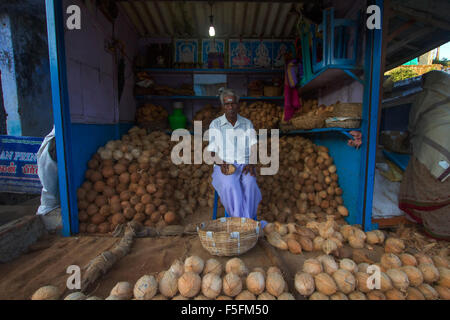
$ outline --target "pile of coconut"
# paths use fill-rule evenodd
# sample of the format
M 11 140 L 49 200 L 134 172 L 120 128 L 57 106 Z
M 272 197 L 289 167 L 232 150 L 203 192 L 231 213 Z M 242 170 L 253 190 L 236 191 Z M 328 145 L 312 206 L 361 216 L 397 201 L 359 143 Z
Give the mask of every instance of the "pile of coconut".
M 262 201 L 259 207 L 258 217 L 269 222 L 291 223 L 296 222 L 301 225 L 305 225 L 309 221 L 316 220 L 320 222 L 325 221 L 327 216 L 332 215 L 343 222 L 343 217 L 348 216 L 348 211 L 342 198 L 343 192 L 338 183 L 338 172 L 327 147 L 315 145 L 311 140 L 298 136 L 282 136 L 279 141 L 279 172 L 275 175 L 258 176 L 258 184 L 262 193 Z M 270 151 L 271 140 L 268 140 Z
M 445 257 L 437 256 L 431 258 L 424 254 L 413 255 L 405 253 L 397 255 L 393 253 L 385 253 L 381 258 L 381 262 L 375 264 L 377 268 L 372 267 L 367 263 L 356 264 L 352 259 L 345 258 L 337 261 L 331 255 L 322 255 L 316 258 L 309 259 L 304 262 L 302 272 L 298 272 L 295 277 L 295 288 L 303 296 L 312 300 L 438 300 L 450 300 L 450 271 L 448 261 Z M 375 272 L 379 271 L 379 279 Z
M 197 256 L 190 256 L 183 262 L 177 259 L 169 269 L 153 275 L 144 275 L 133 285 L 128 282 L 119 282 L 112 289 L 109 296 L 105 300 L 226 300 L 294 300 L 293 295 L 288 292 L 288 286 L 279 268 L 270 266 L 266 271 L 262 268 L 256 268 L 250 271 L 240 258 L 232 258 L 226 262 L 225 267 L 217 260 L 212 258 L 206 261 Z M 62 298 L 59 289 L 53 286 L 46 286 L 37 290 L 33 295 L 31 300 L 57 300 Z M 89 297 L 81 292 L 73 292 L 66 296 L 63 300 L 97 300 L 102 299 L 93 295 Z
M 110 141 L 103 147 L 99 148 L 88 163 L 88 168 L 85 174 L 86 180 L 77 191 L 80 228 L 80 232 L 97 233 L 107 233 L 114 230 L 116 226 L 133 220 L 152 227 L 162 227 L 173 224 L 181 224 L 186 216 L 192 214 L 200 207 L 212 207 L 214 192 L 210 182 L 212 171 L 212 166 L 206 164 L 192 165 L 175 165 L 171 160 L 171 151 L 176 142 L 172 142 L 169 135 L 161 132 L 154 132 L 147 134 L 146 130 L 134 127 L 119 140 Z M 192 161 L 194 150 L 192 140 Z

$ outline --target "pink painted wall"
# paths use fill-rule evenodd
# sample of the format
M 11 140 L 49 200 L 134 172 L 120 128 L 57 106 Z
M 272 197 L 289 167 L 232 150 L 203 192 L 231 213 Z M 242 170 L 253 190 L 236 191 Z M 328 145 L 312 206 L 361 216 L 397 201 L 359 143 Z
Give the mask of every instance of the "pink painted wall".
M 137 51 L 137 36 L 123 12 L 120 13 L 115 25 L 114 36 L 124 43 L 126 55 L 130 58 L 125 60 L 126 67 L 125 74 L 125 86 L 120 103 L 118 101 L 117 76 L 117 65 L 114 54 L 105 50 L 105 45 L 113 36 L 113 26 L 98 9 L 91 11 L 79 0 L 64 0 L 64 9 L 69 5 L 76 4 L 81 8 L 81 30 L 66 30 L 65 35 L 69 99 L 72 122 L 80 123 L 112 124 L 121 121 L 133 121 L 136 105 L 133 94 L 134 76 L 132 69 L 132 61 Z

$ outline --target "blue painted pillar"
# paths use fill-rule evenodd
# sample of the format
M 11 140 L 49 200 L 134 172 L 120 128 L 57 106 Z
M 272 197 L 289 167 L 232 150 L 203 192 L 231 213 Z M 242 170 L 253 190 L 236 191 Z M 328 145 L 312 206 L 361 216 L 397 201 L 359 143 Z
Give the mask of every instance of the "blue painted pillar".
M 372 224 L 372 211 L 375 171 L 379 110 L 380 95 L 381 93 L 380 88 L 382 73 L 382 29 L 378 29 L 370 30 L 366 28 L 365 69 L 365 78 L 364 101 L 362 129 L 363 136 L 361 170 L 361 177 L 365 187 L 360 190 L 360 205 L 362 209 L 362 215 L 358 223 L 362 224 L 365 231 L 369 231 L 378 227 Z M 374 0 L 373 4 L 378 5 L 381 10 L 381 17 L 383 20 L 383 8 L 384 0 Z
M 58 171 L 63 227 L 63 236 L 69 236 L 73 233 L 78 233 L 78 212 L 76 198 L 76 190 L 70 187 L 75 185 L 73 182 L 73 162 L 71 154 L 71 127 L 69 103 L 67 86 L 65 49 L 63 11 L 61 0 L 46 0 L 46 7 L 50 71 L 51 77 L 52 97 L 56 142 L 58 165 Z

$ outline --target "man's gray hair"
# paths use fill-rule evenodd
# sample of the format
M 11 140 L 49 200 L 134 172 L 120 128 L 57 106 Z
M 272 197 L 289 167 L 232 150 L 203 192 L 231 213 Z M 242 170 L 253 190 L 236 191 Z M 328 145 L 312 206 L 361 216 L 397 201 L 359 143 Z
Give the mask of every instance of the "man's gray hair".
M 231 89 L 224 88 L 220 88 L 219 91 L 219 96 L 222 106 L 224 105 L 224 97 L 229 96 L 234 96 L 236 99 L 236 103 L 238 103 L 240 97 Z

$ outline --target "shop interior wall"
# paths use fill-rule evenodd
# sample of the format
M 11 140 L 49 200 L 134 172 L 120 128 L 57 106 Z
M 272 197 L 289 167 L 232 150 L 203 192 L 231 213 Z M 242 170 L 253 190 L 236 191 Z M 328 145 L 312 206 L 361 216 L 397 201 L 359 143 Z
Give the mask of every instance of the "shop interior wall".
M 133 92 L 134 86 L 134 73 L 132 67 L 132 60 L 137 51 L 137 35 L 124 13 L 120 11 L 114 25 L 98 10 L 89 10 L 80 0 L 64 0 L 63 8 L 76 3 L 81 9 L 81 30 L 65 30 L 66 62 L 72 138 L 72 158 L 75 165 L 74 176 L 76 187 L 80 186 L 83 181 L 87 163 L 99 147 L 104 145 L 108 140 L 119 139 L 132 125 L 136 108 L 136 104 Z M 105 48 L 113 36 L 123 44 L 125 56 L 125 83 L 120 102 L 118 98 L 117 65 L 115 55 Z

